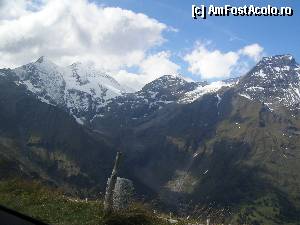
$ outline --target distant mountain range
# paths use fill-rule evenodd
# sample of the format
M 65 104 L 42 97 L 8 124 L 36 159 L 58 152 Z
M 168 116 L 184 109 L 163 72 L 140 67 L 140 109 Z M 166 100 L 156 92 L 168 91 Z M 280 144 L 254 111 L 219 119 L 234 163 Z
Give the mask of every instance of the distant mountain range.
M 158 199 L 162 208 L 172 208 L 179 213 L 202 215 L 206 213 L 214 215 L 219 211 L 227 222 L 250 224 L 296 224 L 300 219 L 300 86 L 300 66 L 290 54 L 264 58 L 246 74 L 238 78 L 210 83 L 204 82 L 189 82 L 179 76 L 165 75 L 144 86 L 140 91 L 129 93 L 112 77 L 93 68 L 79 63 L 63 68 L 42 57 L 35 62 L 13 69 L 0 69 L 0 172 L 9 176 L 36 177 L 53 184 L 92 193 L 94 189 L 103 190 L 110 170 L 115 152 L 121 150 L 125 155 L 121 175 L 133 180 L 139 194 L 143 194 L 149 199 Z

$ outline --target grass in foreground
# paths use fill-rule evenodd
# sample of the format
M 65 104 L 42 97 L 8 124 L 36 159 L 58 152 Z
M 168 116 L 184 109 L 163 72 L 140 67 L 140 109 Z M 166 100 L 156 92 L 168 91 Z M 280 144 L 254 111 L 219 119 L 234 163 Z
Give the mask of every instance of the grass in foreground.
M 27 215 L 49 224 L 62 225 L 133 225 L 170 225 L 167 221 L 159 218 L 141 205 L 136 205 L 126 211 L 111 215 L 107 217 L 103 217 L 103 209 L 101 201 L 88 201 L 70 198 L 63 195 L 63 193 L 57 190 L 46 187 L 36 182 L 32 182 L 16 180 L 11 180 L 7 181 L 0 181 L 0 204 L 6 207 Z

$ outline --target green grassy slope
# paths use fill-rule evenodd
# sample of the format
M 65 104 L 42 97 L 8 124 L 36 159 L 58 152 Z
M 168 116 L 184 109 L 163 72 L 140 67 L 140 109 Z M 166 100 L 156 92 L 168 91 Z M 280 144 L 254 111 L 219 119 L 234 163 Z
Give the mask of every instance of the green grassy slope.
M 51 189 L 37 182 L 19 180 L 13 179 L 15 180 L 5 180 L 0 181 L 0 205 L 1 205 L 50 224 L 61 225 L 142 225 L 168 225 L 169 223 L 163 219 L 160 219 L 158 215 L 153 214 L 143 206 L 136 204 L 126 211 L 106 217 L 103 217 L 103 212 L 102 201 L 96 200 L 84 200 L 65 196 L 62 191 L 55 189 Z

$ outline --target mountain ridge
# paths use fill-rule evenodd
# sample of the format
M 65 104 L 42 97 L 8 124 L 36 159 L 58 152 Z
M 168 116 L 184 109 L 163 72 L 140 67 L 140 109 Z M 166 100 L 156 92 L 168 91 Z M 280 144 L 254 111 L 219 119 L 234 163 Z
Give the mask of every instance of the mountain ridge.
M 251 100 L 257 100 L 263 102 L 272 110 L 283 106 L 295 108 L 300 102 L 300 69 L 299 65 L 290 54 L 267 57 L 265 57 L 244 76 L 210 83 L 205 82 L 189 82 L 180 76 L 168 75 L 164 75 L 145 85 L 141 90 L 134 93 L 126 93 L 125 89 L 112 77 L 95 69 L 93 66 L 80 63 L 74 63 L 66 67 L 59 67 L 44 56 L 41 57 L 35 62 L 13 69 L 18 78 L 18 83 L 26 86 L 28 90 L 34 93 L 43 101 L 49 104 L 57 105 L 63 108 L 76 118 L 77 122 L 84 124 L 91 124 L 96 117 L 96 121 L 113 108 L 126 104 L 131 108 L 137 107 L 144 112 L 148 106 L 149 112 L 153 112 L 167 104 L 175 103 L 184 104 L 188 104 L 198 99 L 202 96 L 208 93 L 215 93 L 224 88 L 234 88 L 238 90 L 240 95 Z M 145 112 L 143 116 L 150 114 Z

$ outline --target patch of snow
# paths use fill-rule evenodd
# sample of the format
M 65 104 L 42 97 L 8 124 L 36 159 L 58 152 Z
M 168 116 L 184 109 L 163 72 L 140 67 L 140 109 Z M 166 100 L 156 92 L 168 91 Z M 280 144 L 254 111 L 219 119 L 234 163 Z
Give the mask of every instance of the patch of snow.
M 273 103 L 264 103 L 264 105 L 266 105 L 270 111 L 274 111 L 274 108 L 272 107 Z
M 38 97 L 38 99 L 42 102 L 47 104 L 50 105 L 54 106 L 54 104 L 50 103 L 50 101 L 42 97 Z
M 258 71 L 260 72 L 253 74 L 256 76 L 260 76 L 258 77 L 265 78 L 266 76 L 266 75 L 262 69 L 260 70 Z
M 248 94 L 240 93 L 239 94 L 239 95 L 250 100 L 252 100 L 252 99 Z
M 199 154 L 199 152 L 197 152 L 193 154 L 193 158 L 197 157 Z
M 158 92 L 154 92 L 150 91 L 151 97 L 153 99 L 155 99 L 157 94 L 158 94 Z
M 214 93 L 224 87 L 230 87 L 234 85 L 236 83 L 227 83 L 223 81 L 216 81 L 204 86 L 200 86 L 195 89 L 195 90 L 185 93 L 184 97 L 178 101 L 181 103 L 189 103 L 193 102 L 201 97 L 206 94 L 210 93 Z
M 216 96 L 218 100 L 217 104 L 217 108 L 218 107 L 222 99 L 219 95 L 218 93 Z
M 282 71 L 281 70 L 281 68 L 279 67 L 274 67 L 274 70 L 278 72 Z
M 77 123 L 81 125 L 84 125 L 84 120 L 81 118 L 74 117 Z
M 245 90 L 248 91 L 255 91 L 260 90 L 261 91 L 265 89 L 262 87 L 256 86 L 252 86 L 254 87 L 250 87 Z
M 156 103 L 160 103 L 167 104 L 173 103 L 175 101 L 166 101 L 168 100 L 164 101 L 161 100 L 157 101 L 156 102 Z
M 168 219 L 168 222 L 172 223 L 170 224 L 174 224 L 178 223 L 178 220 L 172 219 Z

